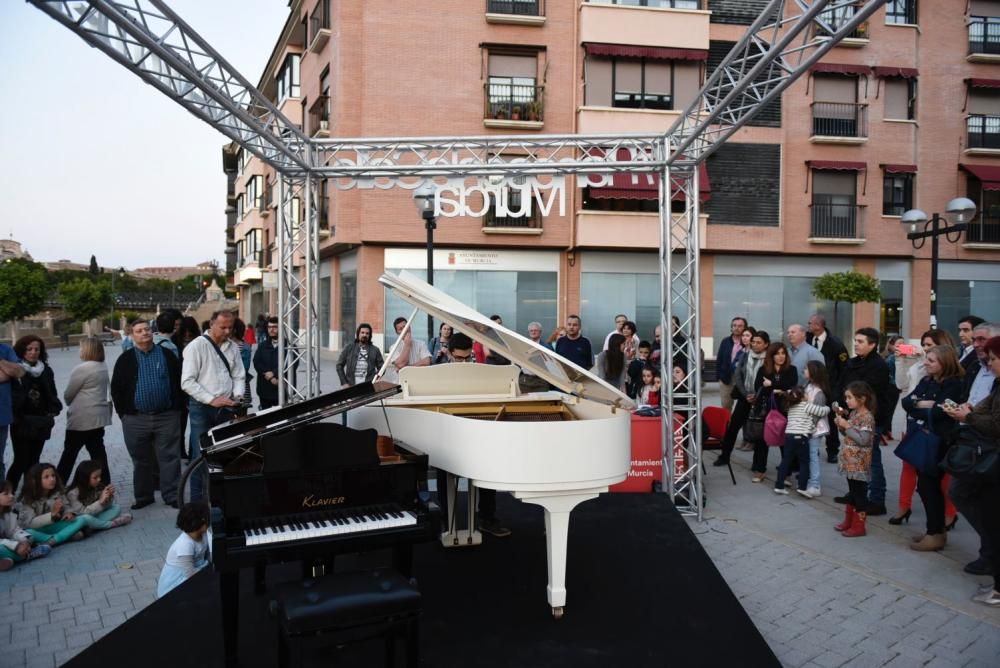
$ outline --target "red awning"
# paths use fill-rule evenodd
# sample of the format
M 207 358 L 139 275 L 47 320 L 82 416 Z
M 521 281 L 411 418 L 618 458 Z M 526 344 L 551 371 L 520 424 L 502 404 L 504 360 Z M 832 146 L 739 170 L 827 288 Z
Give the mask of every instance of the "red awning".
M 917 165 L 897 164 L 882 164 L 881 166 L 884 171 L 889 174 L 913 174 L 917 173 Z
M 811 169 L 822 170 L 861 171 L 867 170 L 867 164 L 863 162 L 820 160 L 811 160 L 805 162 Z
M 708 50 L 668 48 L 659 47 L 602 43 L 583 43 L 587 55 L 600 56 L 612 56 L 646 58 L 668 60 L 679 60 L 708 61 Z
M 894 67 L 884 66 L 877 66 L 873 68 L 875 76 L 880 77 L 893 77 L 914 78 L 918 78 L 918 70 L 914 68 Z
M 659 196 L 660 175 L 656 173 L 624 173 L 620 172 L 612 174 L 612 184 L 608 186 L 590 188 L 589 196 L 598 199 L 656 200 Z M 705 162 L 701 162 L 698 167 L 699 171 L 699 202 L 707 202 L 711 197 L 711 187 Z M 618 149 L 618 160 L 624 161 L 629 159 L 629 149 Z M 676 191 L 673 196 L 674 201 L 683 199 L 682 193 Z M 600 149 L 591 149 L 590 154 L 595 155 L 601 155 Z
M 810 68 L 811 72 L 842 74 L 849 74 L 868 75 L 871 71 L 871 67 L 866 65 L 862 65 L 835 63 L 825 63 L 822 62 L 813 64 Z
M 964 80 L 968 85 L 974 88 L 1000 88 L 1000 80 L 996 79 L 974 78 L 968 78 Z
M 961 169 L 980 181 L 984 190 L 991 191 L 996 191 L 1000 190 L 1000 166 L 973 165 L 963 164 L 958 164 Z

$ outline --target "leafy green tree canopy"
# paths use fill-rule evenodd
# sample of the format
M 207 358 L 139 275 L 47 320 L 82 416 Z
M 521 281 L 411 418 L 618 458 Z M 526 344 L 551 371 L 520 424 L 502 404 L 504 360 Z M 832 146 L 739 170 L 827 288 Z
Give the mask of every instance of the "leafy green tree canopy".
M 77 279 L 63 284 L 59 288 L 59 294 L 66 310 L 76 319 L 86 321 L 96 317 L 109 309 L 111 296 L 110 289 L 105 283 L 95 283 L 86 279 Z
M 36 313 L 41 310 L 50 291 L 47 273 L 43 265 L 20 258 L 0 263 L 0 322 L 20 320 Z
M 854 270 L 846 272 L 829 272 L 816 279 L 811 293 L 818 298 L 834 302 L 833 324 L 836 329 L 839 302 L 847 302 L 851 304 L 862 303 L 878 303 L 881 299 L 881 291 L 878 281 L 872 277 Z

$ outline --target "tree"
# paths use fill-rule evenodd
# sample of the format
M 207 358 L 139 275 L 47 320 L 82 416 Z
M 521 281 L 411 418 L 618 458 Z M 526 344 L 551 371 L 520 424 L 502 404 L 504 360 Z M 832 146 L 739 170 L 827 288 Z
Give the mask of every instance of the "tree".
M 16 321 L 34 314 L 41 310 L 50 291 L 46 269 L 42 265 L 22 258 L 16 258 L 0 263 L 0 322 L 11 321 L 11 339 L 16 341 Z
M 89 265 L 89 271 L 90 275 L 95 276 L 101 274 L 100 269 L 97 263 L 95 255 L 92 254 Z
M 77 319 L 86 322 L 99 315 L 110 306 L 111 295 L 109 287 L 104 284 L 98 284 L 86 279 L 78 279 L 62 284 L 59 289 L 59 295 L 67 312 Z
M 881 299 L 881 291 L 878 281 L 870 276 L 853 270 L 846 272 L 833 272 L 825 274 L 816 279 L 811 293 L 818 298 L 834 302 L 833 329 L 836 330 L 838 302 L 847 302 L 851 304 L 862 303 L 878 303 Z

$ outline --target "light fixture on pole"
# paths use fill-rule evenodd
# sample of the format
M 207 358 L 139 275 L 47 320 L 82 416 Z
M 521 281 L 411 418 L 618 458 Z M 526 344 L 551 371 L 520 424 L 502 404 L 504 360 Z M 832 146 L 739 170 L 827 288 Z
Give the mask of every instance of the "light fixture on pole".
M 435 202 L 436 188 L 432 185 L 425 183 L 412 192 L 414 203 L 424 222 L 427 235 L 426 245 L 427 257 L 427 282 L 432 286 L 434 282 L 433 249 L 433 238 L 436 227 Z M 429 314 L 427 327 L 428 335 L 428 343 L 433 337 L 433 316 Z
M 944 236 L 952 243 L 958 242 L 962 232 L 966 230 L 967 224 L 975 218 L 977 211 L 976 204 L 968 198 L 960 197 L 947 202 L 945 217 L 935 212 L 929 219 L 926 213 L 918 209 L 907 210 L 901 217 L 901 223 L 910 227 L 907 236 L 915 249 L 920 249 L 926 243 L 925 239 L 930 238 L 932 244 L 930 300 L 930 328 L 937 329 L 937 301 L 938 281 L 939 237 Z M 923 231 L 917 231 L 917 226 L 923 224 Z M 945 227 L 941 226 L 942 221 L 946 223 Z M 953 239 L 951 233 L 957 235 Z
M 118 268 L 118 269 L 111 272 L 111 308 L 109 316 L 112 325 L 118 324 L 120 327 L 120 323 L 114 323 L 114 313 L 116 301 L 115 286 L 115 282 L 116 276 L 123 279 L 127 274 L 127 273 L 123 266 Z

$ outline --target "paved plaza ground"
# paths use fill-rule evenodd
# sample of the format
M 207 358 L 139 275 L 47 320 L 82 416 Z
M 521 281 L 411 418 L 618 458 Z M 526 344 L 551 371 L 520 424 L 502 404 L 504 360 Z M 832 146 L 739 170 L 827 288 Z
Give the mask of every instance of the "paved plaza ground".
M 750 453 L 736 452 L 733 459 L 738 483 L 733 487 L 725 469 L 708 466 L 705 522 L 689 524 L 783 665 L 812 667 L 861 666 L 995 667 L 1000 664 L 1000 612 L 968 600 L 988 578 L 967 576 L 960 568 L 975 557 L 979 540 L 963 518 L 948 536 L 948 547 L 940 553 L 917 553 L 907 548 L 910 536 L 918 532 L 925 518 L 918 499 L 909 526 L 891 527 L 884 517 L 870 519 L 867 538 L 845 539 L 831 528 L 843 515 L 831 497 L 846 492 L 846 483 L 831 464 L 824 464 L 821 499 L 773 495 L 773 477 L 761 485 L 750 483 Z M 157 580 L 167 549 L 178 533 L 174 526 L 175 511 L 159 502 L 135 513 L 136 520 L 129 526 L 97 534 L 83 542 L 56 548 L 50 557 L 22 565 L 0 575 L 0 668 L 58 666 L 153 602 Z M 131 466 L 117 417 L 106 433 L 112 477 L 125 507 L 132 504 Z M 50 352 L 60 392 L 77 360 L 76 351 Z M 883 449 L 890 489 L 890 513 L 894 508 L 900 462 Z M 57 462 L 63 443 L 64 419 L 60 418 L 42 460 Z M 336 378 L 332 360 L 323 361 L 323 389 L 334 389 Z M 706 385 L 706 404 L 719 402 L 713 384 Z M 894 433 L 899 434 L 904 420 L 897 411 Z M 667 591 L 656 597 L 675 606 Z M 118 347 L 107 347 L 111 366 Z M 720 641 L 725 641 L 727 629 L 718 629 Z M 777 465 L 776 453 L 771 454 L 771 466 Z

